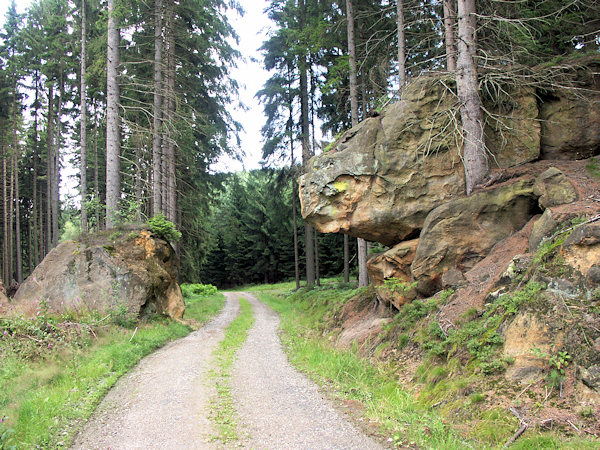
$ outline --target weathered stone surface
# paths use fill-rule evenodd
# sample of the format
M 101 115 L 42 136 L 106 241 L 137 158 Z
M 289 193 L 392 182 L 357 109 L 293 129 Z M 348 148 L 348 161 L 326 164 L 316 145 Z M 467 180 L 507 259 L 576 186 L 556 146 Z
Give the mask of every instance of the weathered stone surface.
M 449 202 L 437 208 L 428 216 L 423 228 L 411 270 L 413 277 L 419 281 L 419 291 L 428 296 L 441 288 L 441 276 L 447 269 L 456 268 L 463 272 L 467 271 L 484 258 L 495 244 L 522 228 L 537 211 L 537 199 L 533 193 L 533 180 L 527 178 L 516 180 L 503 186 L 474 194 L 470 196 Z
M 468 282 L 465 277 L 461 271 L 455 268 L 452 268 L 442 274 L 442 288 L 445 289 L 450 288 L 455 289 L 464 285 Z
M 584 276 L 588 276 L 590 269 L 600 262 L 600 223 L 596 222 L 587 224 L 577 227 L 565 241 L 562 246 L 562 254 L 567 264 L 581 272 Z
M 375 286 L 378 298 L 383 302 L 387 304 L 392 304 L 398 308 L 408 301 L 415 297 L 407 292 L 402 295 L 397 292 L 393 292 L 384 286 L 384 280 L 394 278 L 410 284 L 411 280 L 410 266 L 414 258 L 418 242 L 418 239 L 403 242 L 383 253 L 370 259 L 367 263 L 367 268 L 371 282 Z
M 594 365 L 588 368 L 579 367 L 578 374 L 582 382 L 588 387 L 597 391 L 600 391 L 600 365 Z
M 380 117 L 368 119 L 344 134 L 334 145 L 332 150 L 312 159 L 307 173 L 300 178 L 300 192 L 303 217 L 320 232 L 342 232 L 391 246 L 416 236 L 422 227 L 429 212 L 438 206 L 464 194 L 464 170 L 459 156 L 461 144 L 454 122 L 456 98 L 448 86 L 452 86 L 452 81 L 426 77 L 418 79 L 404 89 L 402 99 L 386 108 Z M 496 162 L 502 167 L 520 164 L 536 159 L 539 155 L 539 127 L 533 92 L 528 92 L 503 115 L 504 125 L 495 124 L 487 129 L 490 151 L 494 152 Z M 505 141 L 507 125 L 523 131 L 518 139 Z
M 531 348 L 537 348 L 544 353 L 551 353 L 553 345 L 560 345 L 562 339 L 562 335 L 550 332 L 549 327 L 536 316 L 530 313 L 520 313 L 511 323 L 506 329 L 504 334 L 505 342 L 503 352 L 505 357 L 514 358 L 514 363 L 507 368 L 506 377 L 511 380 L 522 382 L 528 382 L 542 373 L 547 364 L 545 361 L 534 355 Z
M 2 280 L 0 280 L 0 314 L 4 312 L 5 312 L 9 305 L 8 298 L 7 298 L 5 289 Z
M 174 318 L 183 317 L 184 301 L 176 281 L 178 265 L 174 251 L 166 241 L 156 238 L 148 231 L 137 230 L 113 241 L 105 235 L 86 237 L 84 242 L 67 241 L 52 250 L 19 289 L 13 301 L 15 309 L 23 313 L 34 314 L 42 301 L 46 303 L 50 311 L 57 313 L 68 311 L 79 313 L 90 311 L 107 312 L 124 304 L 132 315 L 157 312 L 167 314 Z
M 543 159 L 571 160 L 588 158 L 600 153 L 600 92 L 588 90 L 585 94 L 569 92 L 565 90 L 558 90 L 552 94 L 544 96 L 540 106 L 540 116 L 542 128 L 541 151 Z
M 534 187 L 534 194 L 539 196 L 539 206 L 543 209 L 569 203 L 577 200 L 577 192 L 564 173 L 555 167 L 551 167 L 540 175 L 536 181 Z

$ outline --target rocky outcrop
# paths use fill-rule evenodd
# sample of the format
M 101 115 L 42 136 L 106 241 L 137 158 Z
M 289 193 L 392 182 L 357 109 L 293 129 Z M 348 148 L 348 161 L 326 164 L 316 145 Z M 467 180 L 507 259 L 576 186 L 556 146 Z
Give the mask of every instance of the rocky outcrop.
M 418 290 L 426 295 L 431 295 L 441 289 L 441 280 L 443 273 L 452 268 L 456 268 L 465 273 L 485 257 L 496 243 L 521 229 L 537 211 L 537 199 L 533 193 L 533 179 L 522 179 L 515 182 L 446 203 L 430 213 L 424 225 L 411 269 L 414 279 L 419 282 Z
M 104 313 L 124 308 L 134 316 L 150 313 L 166 314 L 174 318 L 182 318 L 185 307 L 182 294 L 177 282 L 178 262 L 173 248 L 165 241 L 154 236 L 146 229 L 118 232 L 105 232 L 98 235 L 88 235 L 77 241 L 67 241 L 52 250 L 19 289 L 13 301 L 14 310 L 27 314 L 34 314 L 43 305 L 54 313 L 71 312 L 76 314 L 97 311 Z
M 340 232 L 393 246 L 405 240 L 418 237 L 430 212 L 436 208 L 463 195 L 465 188 L 460 151 L 462 144 L 456 121 L 456 100 L 451 79 L 426 77 L 415 80 L 403 90 L 402 98 L 382 111 L 379 117 L 367 119 L 341 136 L 332 146 L 331 150 L 312 159 L 308 172 L 300 178 L 300 192 L 303 217 L 320 232 Z M 583 159 L 600 153 L 600 92 L 589 88 L 584 95 L 575 95 L 569 89 L 540 90 L 521 88 L 504 101 L 486 105 L 488 115 L 485 133 L 492 166 L 502 169 L 520 166 L 540 159 Z M 546 197 L 557 198 L 558 204 L 577 200 L 574 191 L 559 173 L 551 172 L 540 179 L 536 191 L 542 209 L 556 205 Z
M 420 78 L 405 88 L 401 100 L 387 107 L 379 117 L 367 119 L 341 136 L 330 151 L 314 158 L 311 162 L 309 172 L 300 178 L 302 213 L 307 221 L 321 232 L 342 232 L 391 246 L 418 234 L 429 212 L 446 202 L 463 195 L 465 189 L 463 169 L 460 157 L 461 140 L 455 123 L 456 98 L 449 86 L 453 81 L 433 78 Z M 539 157 L 539 127 L 534 91 L 523 91 L 519 99 L 492 124 L 485 130 L 495 159 L 501 167 L 523 164 Z M 517 130 L 512 140 L 506 140 L 505 127 Z

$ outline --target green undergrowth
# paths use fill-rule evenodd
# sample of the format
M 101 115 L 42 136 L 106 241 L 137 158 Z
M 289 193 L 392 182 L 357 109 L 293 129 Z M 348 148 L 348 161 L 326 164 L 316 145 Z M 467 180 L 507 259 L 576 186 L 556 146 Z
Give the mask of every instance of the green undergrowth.
M 284 333 L 282 338 L 292 363 L 340 399 L 355 400 L 363 404 L 368 418 L 381 426 L 382 433 L 390 437 L 396 445 L 422 448 L 465 448 L 466 443 L 435 413 L 420 405 L 411 392 L 403 388 L 398 381 L 393 365 L 382 363 L 375 364 L 359 355 L 356 349 L 342 350 L 334 348 L 328 339 L 323 339 L 324 326 L 327 321 L 334 320 L 345 303 L 354 296 L 364 294 L 364 289 L 341 289 L 333 287 L 307 290 L 289 295 L 280 295 L 270 292 L 261 292 L 259 298 L 281 314 L 281 327 Z
M 191 330 L 190 326 L 157 315 L 137 323 L 127 318 L 120 308 L 103 317 L 93 314 L 75 319 L 71 314 L 60 317 L 48 315 L 43 308 L 41 313 L 33 319 L 19 318 L 0 318 L 0 449 L 19 448 L 60 448 L 69 446 L 75 434 L 116 380 L 134 366 L 141 358 L 170 341 L 187 335 Z M 186 319 L 198 323 L 205 322 L 219 311 L 224 303 L 223 295 L 203 296 L 191 295 L 186 297 Z
M 254 321 L 251 305 L 246 299 L 240 297 L 240 313 L 232 323 L 227 327 L 224 338 L 219 344 L 214 354 L 217 361 L 217 368 L 212 374 L 215 380 L 216 396 L 211 403 L 211 419 L 220 433 L 213 438 L 220 441 L 225 445 L 239 439 L 236 416 L 230 384 L 231 368 L 235 358 L 235 353 L 243 344 Z

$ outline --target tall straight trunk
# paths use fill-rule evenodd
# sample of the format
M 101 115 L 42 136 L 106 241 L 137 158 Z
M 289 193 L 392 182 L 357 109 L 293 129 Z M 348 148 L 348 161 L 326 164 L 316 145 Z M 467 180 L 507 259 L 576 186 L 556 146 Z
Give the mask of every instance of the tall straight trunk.
M 174 2 L 169 2 L 167 9 L 167 25 L 166 29 L 168 50 L 167 51 L 167 119 L 168 124 L 167 161 L 167 215 L 170 221 L 176 222 L 177 197 L 176 166 L 177 162 L 176 155 L 176 147 L 174 138 L 171 133 L 175 117 L 175 110 L 176 106 L 175 97 L 175 79 L 176 75 L 175 56 L 174 10 Z
M 46 221 L 46 254 L 49 253 L 52 248 L 52 184 L 53 176 L 54 148 L 54 85 L 51 83 L 49 87 L 48 100 L 47 138 L 47 163 L 46 186 L 46 204 L 47 208 Z
M 38 208 L 37 206 L 38 202 L 37 190 L 38 192 L 38 165 L 37 167 L 38 159 L 38 108 L 39 94 L 38 75 L 36 70 L 35 79 L 35 88 L 34 111 L 34 124 L 33 147 L 33 173 L 32 208 L 33 212 L 32 217 L 33 223 L 32 230 L 33 238 L 32 236 L 33 244 L 33 262 L 36 267 L 40 260 L 39 255 L 39 248 L 38 243 L 39 239 L 37 214 Z
M 7 184 L 7 168 L 6 159 L 7 157 L 5 148 L 3 146 L 2 150 L 3 156 L 2 160 L 3 184 L 3 241 L 3 255 L 2 274 L 2 278 L 5 283 L 10 283 L 9 276 L 8 259 L 8 244 L 9 240 L 8 229 L 8 207 Z
M 94 193 L 96 201 L 99 202 L 100 198 L 99 185 L 99 159 L 98 138 L 97 140 L 98 132 L 98 118 L 97 113 L 96 102 L 97 101 L 93 100 L 94 118 L 94 136 L 93 140 L 94 152 Z M 96 229 L 97 231 L 103 228 L 101 225 L 101 217 L 99 205 L 96 205 L 95 211 L 96 225 Z
M 17 108 L 17 92 L 16 79 L 13 72 L 13 90 L 12 109 L 13 141 L 12 145 L 13 149 L 14 165 L 13 169 L 14 173 L 14 191 L 15 195 L 14 202 L 15 232 L 16 272 L 16 279 L 19 284 L 23 281 L 22 270 L 22 257 L 21 234 L 20 208 L 19 175 L 18 167 L 19 159 L 18 139 Z
M 57 247 L 59 240 L 59 230 L 58 226 L 59 218 L 59 193 L 60 171 L 60 154 L 62 146 L 62 113 L 64 94 L 64 70 L 61 63 L 60 69 L 61 73 L 59 81 L 59 91 L 58 104 L 55 116 L 56 122 L 55 131 L 56 129 L 53 164 L 52 195 L 52 239 L 53 247 Z
M 401 91 L 406 83 L 406 45 L 405 32 L 404 9 L 404 0 L 397 0 L 397 26 L 398 48 L 398 62 L 399 84 L 399 88 Z
M 312 155 L 310 144 L 309 112 L 308 91 L 308 81 L 307 76 L 308 68 L 307 55 L 303 53 L 299 60 L 300 97 L 301 103 L 302 160 L 303 170 L 306 174 L 309 168 L 309 161 Z M 315 280 L 315 262 L 314 239 L 314 229 L 305 222 L 305 247 L 306 269 L 306 280 L 308 288 L 314 286 Z M 304 25 L 306 16 L 306 6 L 304 0 L 299 0 L 301 29 Z
M 161 129 L 162 117 L 162 58 L 162 0 L 155 0 L 154 12 L 155 16 L 154 45 L 154 88 L 153 111 L 153 138 L 152 142 L 153 168 L 153 216 L 164 212 L 162 201 L 163 197 L 162 162 L 163 158 Z
M 456 19 L 455 20 L 456 11 L 455 0 L 443 0 L 444 23 L 445 35 L 446 59 L 448 72 L 456 72 L 456 41 L 455 37 Z
M 456 77 L 457 90 L 460 103 L 460 109 L 463 132 L 463 161 L 465 173 L 466 192 L 469 196 L 474 188 L 485 179 L 489 171 L 488 161 L 485 154 L 482 102 L 479 94 L 476 67 L 473 55 L 476 54 L 475 30 L 474 26 L 475 0 L 458 0 L 458 53 Z
M 81 202 L 81 224 L 82 232 L 87 232 L 88 226 L 87 212 L 85 206 L 87 199 L 87 114 L 86 87 L 86 39 L 87 35 L 86 12 L 86 1 L 82 0 L 81 7 L 81 53 L 80 76 L 80 168 L 80 180 Z
M 294 117 L 292 85 L 290 80 L 287 87 L 288 89 L 288 102 L 289 114 L 286 126 L 289 138 L 290 152 L 290 168 L 292 175 L 292 204 L 293 226 L 294 261 L 296 291 L 300 289 L 299 249 L 298 241 L 297 218 L 298 184 L 295 175 L 296 175 L 294 149 L 293 126 Z M 292 79 L 292 70 L 291 63 L 288 67 L 288 80 Z
M 314 234 L 315 242 L 315 264 L 316 282 L 317 286 L 321 286 L 320 275 L 319 253 L 319 244 L 318 235 L 319 233 L 315 230 Z
M 344 281 L 345 283 L 349 283 L 350 279 L 349 260 L 350 256 L 349 247 L 349 238 L 347 234 L 344 234 L 343 244 L 344 262 Z
M 352 0 L 346 0 L 347 14 L 347 28 L 349 56 L 350 74 L 350 91 L 351 113 L 352 127 L 358 125 L 358 97 L 357 74 L 356 46 L 355 39 L 355 34 L 354 13 Z M 367 258 L 367 243 L 363 238 L 357 238 L 358 254 L 359 280 L 359 286 L 368 286 L 368 275 L 366 266 Z
M 33 270 L 34 266 L 33 259 L 33 252 L 34 254 L 33 245 L 33 225 L 30 219 L 27 223 L 27 231 L 28 253 L 27 251 L 28 259 L 28 269 L 27 273 L 30 274 Z M 35 209 L 33 214 L 35 217 Z
M 11 282 L 14 278 L 14 231 L 13 227 L 14 217 L 14 189 L 15 185 L 14 161 L 14 154 L 11 154 L 10 169 L 9 192 L 9 196 L 8 215 L 9 219 L 8 228 L 8 259 L 9 275 L 10 279 L 7 281 Z
M 119 101 L 119 78 L 118 74 L 119 60 L 119 44 L 120 38 L 115 9 L 115 0 L 108 0 L 107 56 L 107 116 L 106 149 L 107 166 L 106 171 L 106 229 L 114 228 L 117 222 L 116 217 L 118 211 L 120 196 L 120 130 Z
M 135 167 L 134 190 L 135 200 L 138 207 L 136 213 L 136 219 L 138 222 L 142 222 L 143 200 L 142 195 L 142 153 L 143 155 L 142 146 L 142 137 L 140 132 L 136 130 L 135 133 L 134 145 L 135 155 Z M 136 112 L 136 123 L 140 123 L 139 112 Z

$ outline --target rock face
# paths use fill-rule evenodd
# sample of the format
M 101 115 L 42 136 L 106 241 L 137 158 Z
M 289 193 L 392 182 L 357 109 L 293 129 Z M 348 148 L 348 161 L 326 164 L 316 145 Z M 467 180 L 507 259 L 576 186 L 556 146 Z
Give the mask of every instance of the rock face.
M 303 217 L 320 232 L 341 232 L 392 246 L 405 240 L 418 237 L 428 215 L 433 209 L 464 195 L 464 171 L 460 157 L 461 139 L 456 130 L 456 98 L 452 90 L 453 80 L 425 77 L 416 80 L 404 89 L 401 99 L 384 110 L 379 117 L 367 119 L 342 135 L 329 151 L 312 159 L 309 171 L 300 178 L 300 192 Z M 500 106 L 486 105 L 486 110 L 491 112 L 485 131 L 492 166 L 502 169 L 519 166 L 542 158 L 568 160 L 587 158 L 600 153 L 600 92 L 592 91 L 583 98 L 562 90 L 544 94 L 523 87 Z M 548 195 L 563 203 L 575 201 L 574 191 L 559 173 L 551 172 L 536 187 L 542 208 L 554 206 Z
M 16 310 L 28 314 L 34 314 L 44 302 L 53 313 L 97 311 L 104 313 L 124 307 L 133 315 L 137 316 L 146 313 L 162 313 L 174 318 L 182 318 L 185 307 L 181 291 L 177 282 L 178 264 L 174 250 L 167 242 L 155 237 L 147 229 L 128 232 L 122 232 L 120 237 L 104 234 L 87 236 L 81 241 L 67 241 L 52 250 L 19 289 L 13 301 Z
M 419 291 L 426 295 L 430 295 L 441 289 L 442 274 L 450 269 L 456 268 L 465 273 L 485 257 L 496 243 L 521 229 L 537 211 L 537 200 L 533 192 L 533 179 L 522 179 L 513 183 L 448 202 L 432 211 L 425 222 L 411 267 L 411 273 L 419 283 Z
M 4 286 L 1 280 L 0 281 L 0 314 L 4 312 L 8 307 L 8 300 Z

